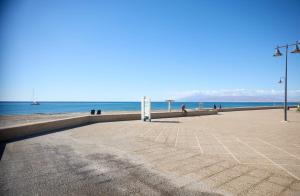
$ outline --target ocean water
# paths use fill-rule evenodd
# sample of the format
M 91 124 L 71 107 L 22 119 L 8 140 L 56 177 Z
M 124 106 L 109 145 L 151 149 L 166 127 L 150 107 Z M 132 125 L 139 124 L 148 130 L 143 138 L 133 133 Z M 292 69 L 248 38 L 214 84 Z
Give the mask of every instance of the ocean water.
M 31 105 L 31 102 L 0 102 L 0 115 L 6 115 L 29 114 L 55 114 L 59 113 L 82 112 L 88 112 L 92 109 L 100 109 L 103 111 L 138 111 L 142 108 L 140 102 L 40 102 L 40 105 Z M 201 106 L 203 108 L 212 108 L 215 103 L 218 108 L 221 103 L 222 108 L 235 107 L 242 107 L 265 106 L 281 106 L 284 104 L 281 102 L 203 102 Z M 172 102 L 172 109 L 180 109 L 181 105 L 185 104 L 187 109 L 194 109 L 199 107 L 199 102 Z M 152 110 L 167 110 L 168 106 L 167 102 L 152 102 L 151 104 Z M 296 102 L 289 102 L 288 105 L 296 105 Z

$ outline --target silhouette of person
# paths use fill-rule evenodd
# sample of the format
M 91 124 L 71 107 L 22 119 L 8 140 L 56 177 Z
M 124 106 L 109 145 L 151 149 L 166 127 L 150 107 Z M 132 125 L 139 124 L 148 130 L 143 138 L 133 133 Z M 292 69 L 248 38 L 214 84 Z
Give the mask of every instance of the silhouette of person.
M 186 108 L 187 107 L 183 104 L 181 107 L 182 113 L 186 114 L 187 113 Z

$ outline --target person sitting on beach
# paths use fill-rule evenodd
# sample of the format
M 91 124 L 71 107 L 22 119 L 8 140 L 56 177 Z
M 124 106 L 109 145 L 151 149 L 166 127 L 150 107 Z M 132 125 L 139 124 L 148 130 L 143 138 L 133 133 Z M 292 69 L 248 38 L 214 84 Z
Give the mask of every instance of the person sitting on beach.
M 183 104 L 181 107 L 182 113 L 186 114 L 187 113 L 186 108 L 187 107 Z

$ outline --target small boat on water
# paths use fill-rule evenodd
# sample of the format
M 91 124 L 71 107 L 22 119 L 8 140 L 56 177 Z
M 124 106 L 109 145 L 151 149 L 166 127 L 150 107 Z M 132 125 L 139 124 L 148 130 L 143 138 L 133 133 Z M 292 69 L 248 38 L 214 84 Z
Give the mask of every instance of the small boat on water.
M 36 101 L 35 92 L 33 88 L 33 100 L 31 104 L 32 105 L 40 105 L 40 103 Z
M 30 104 L 33 105 L 40 105 L 40 103 L 35 101 L 34 101 Z

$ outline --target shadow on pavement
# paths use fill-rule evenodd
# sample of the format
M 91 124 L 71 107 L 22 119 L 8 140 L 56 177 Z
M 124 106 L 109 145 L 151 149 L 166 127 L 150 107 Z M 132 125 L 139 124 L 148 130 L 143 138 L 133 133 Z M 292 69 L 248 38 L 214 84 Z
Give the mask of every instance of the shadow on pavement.
M 47 135 L 52 133 L 64 131 L 74 128 L 82 127 L 88 125 L 92 123 L 88 123 L 86 124 L 74 126 L 69 127 L 60 129 L 51 130 L 39 133 L 33 134 L 26 136 L 18 137 L 4 142 L 0 142 L 0 160 L 2 160 L 2 156 L 5 150 L 6 144 L 10 144 L 9 143 L 18 141 L 32 138 L 40 136 Z
M 0 143 L 0 162 L 2 160 L 2 156 L 3 154 L 5 149 L 6 143 Z
M 182 123 L 179 121 L 170 121 L 162 120 L 156 121 L 158 120 L 154 121 L 153 120 L 150 122 L 157 123 Z

